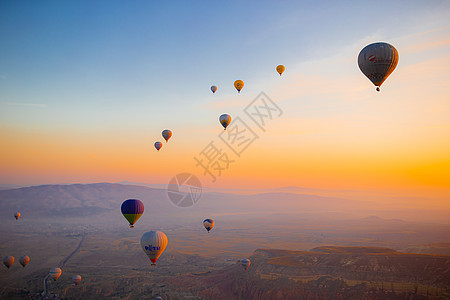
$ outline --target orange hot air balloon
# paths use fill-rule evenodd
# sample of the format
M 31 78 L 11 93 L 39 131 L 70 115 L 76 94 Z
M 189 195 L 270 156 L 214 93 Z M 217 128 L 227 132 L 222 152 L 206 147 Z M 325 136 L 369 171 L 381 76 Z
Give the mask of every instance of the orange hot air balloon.
M 280 77 L 285 70 L 285 66 L 283 65 L 279 65 L 276 67 L 276 71 L 279 73 Z
M 241 80 L 237 80 L 234 82 L 234 86 L 238 92 L 239 94 L 241 90 L 244 86 L 244 82 Z

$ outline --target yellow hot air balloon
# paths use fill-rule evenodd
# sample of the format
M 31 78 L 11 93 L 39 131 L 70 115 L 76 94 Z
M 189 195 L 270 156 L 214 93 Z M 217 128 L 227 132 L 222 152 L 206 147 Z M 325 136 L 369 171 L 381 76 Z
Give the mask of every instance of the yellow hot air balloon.
M 239 93 L 240 93 L 241 90 L 244 86 L 244 82 L 241 80 L 237 80 L 234 82 L 234 86 Z
M 283 65 L 279 65 L 276 67 L 276 71 L 280 74 L 280 77 L 285 70 L 285 66 Z

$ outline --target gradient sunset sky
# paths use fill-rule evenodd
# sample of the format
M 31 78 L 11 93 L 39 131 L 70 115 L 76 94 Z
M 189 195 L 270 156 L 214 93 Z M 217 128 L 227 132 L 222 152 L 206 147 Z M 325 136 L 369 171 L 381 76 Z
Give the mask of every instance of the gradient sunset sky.
M 436 198 L 441 205 L 448 206 L 450 194 L 450 1 L 217 1 L 210 2 L 116 1 L 26 1 L 2 0 L 0 7 L 0 184 L 37 184 L 114 182 L 127 181 L 166 184 L 176 173 L 189 172 L 196 174 L 205 186 L 232 188 L 257 188 L 295 186 L 323 189 L 395 191 L 398 195 Z M 400 57 L 398 66 L 377 94 L 374 86 L 360 71 L 357 64 L 358 53 L 365 46 L 379 40 L 396 46 Z M 217 119 L 223 113 L 238 116 L 259 136 L 239 157 L 235 156 L 219 138 L 223 130 Z M 213 182 L 193 161 L 211 141 L 235 161 Z M 276 103 L 283 113 L 267 123 L 263 131 L 246 116 L 244 109 L 262 91 Z M 173 131 L 173 138 L 158 152 L 153 148 L 154 141 L 162 141 L 161 131 L 167 128 Z M 242 79 L 246 85 L 239 95 L 233 87 L 235 79 Z M 277 64 L 284 64 L 287 70 L 281 77 L 274 71 Z M 217 94 L 211 94 L 210 85 L 218 85 Z

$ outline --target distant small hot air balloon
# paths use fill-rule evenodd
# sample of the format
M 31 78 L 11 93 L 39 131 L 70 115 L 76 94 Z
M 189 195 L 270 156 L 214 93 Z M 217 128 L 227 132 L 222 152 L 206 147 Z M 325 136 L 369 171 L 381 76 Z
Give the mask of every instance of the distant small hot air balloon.
M 243 267 L 245 270 L 246 271 L 250 265 L 251 264 L 250 260 L 246 258 L 247 259 L 242 259 L 240 262 Z
M 162 146 L 163 144 L 161 142 L 157 141 L 157 143 L 156 141 L 154 145 L 155 147 L 158 151 L 162 148 Z
M 163 138 L 167 141 L 166 142 L 171 138 L 172 134 L 171 130 L 166 129 L 166 131 L 165 129 L 162 133 Z
M 280 77 L 285 70 L 285 66 L 283 65 L 279 65 L 276 67 L 276 71 L 280 74 Z
M 157 300 L 163 300 L 162 297 L 158 296 L 154 299 Z
M 203 222 L 204 227 L 205 227 L 209 234 L 209 231 L 213 228 L 215 223 L 214 220 L 210 219 L 205 219 Z
M 4 265 L 9 269 L 14 262 L 15 260 L 13 256 L 5 256 L 3 260 Z
M 227 114 L 222 114 L 219 118 L 220 123 L 224 128 L 225 131 L 227 127 L 231 122 L 231 116 Z
M 234 86 L 238 92 L 239 94 L 241 90 L 244 86 L 244 82 L 241 80 L 237 80 L 234 82 Z
M 75 285 L 76 287 L 78 284 L 81 280 L 82 279 L 80 275 L 75 275 L 72 277 L 72 281 Z
M 18 220 L 20 218 L 21 214 L 21 213 L 17 211 L 14 215 L 15 219 Z
M 61 276 L 62 272 L 63 271 L 59 268 L 52 268 L 49 273 L 50 277 L 55 281 L 57 281 L 57 279 Z
M 395 47 L 387 43 L 381 42 L 377 42 L 379 43 L 374 43 L 367 46 L 362 49 L 358 56 L 358 64 L 360 69 L 365 76 L 376 86 L 376 90 L 380 92 L 380 87 L 383 83 L 394 70 L 398 64 L 399 56 L 397 51 Z
M 141 238 L 141 244 L 142 248 L 149 258 L 152 263 L 152 265 L 156 265 L 157 260 L 164 251 L 167 246 L 168 242 L 167 236 L 163 232 L 159 231 L 150 231 L 143 234 Z
M 30 259 L 30 257 L 29 257 L 25 255 L 26 256 L 21 256 L 19 259 L 19 263 L 24 267 L 29 263 Z
M 136 199 L 129 199 L 125 201 L 124 201 L 121 206 L 121 211 L 123 215 L 128 221 L 130 225 L 130 228 L 134 228 L 134 225 L 137 221 L 142 215 L 144 211 L 144 205 L 140 200 Z
M 213 86 L 215 85 L 211 86 L 211 88 L 210 88 L 213 93 L 215 93 L 217 90 L 217 86 Z

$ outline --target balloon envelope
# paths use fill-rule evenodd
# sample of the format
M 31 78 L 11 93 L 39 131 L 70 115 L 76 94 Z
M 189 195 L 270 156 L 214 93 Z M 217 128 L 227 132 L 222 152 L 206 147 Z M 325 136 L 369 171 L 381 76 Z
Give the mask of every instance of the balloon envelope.
M 234 82 L 234 86 L 239 93 L 244 86 L 244 82 L 241 80 L 237 80 Z
M 210 219 L 205 219 L 203 222 L 203 224 L 205 228 L 208 232 L 213 228 L 215 223 L 214 220 Z
M 157 143 L 156 141 L 154 145 L 155 147 L 158 151 L 162 148 L 162 143 L 158 141 Z
M 217 86 L 211 86 L 211 90 L 214 94 L 217 90 Z
M 168 242 L 167 236 L 163 232 L 159 231 L 150 231 L 143 234 L 141 238 L 141 245 L 143 250 L 147 255 L 152 263 L 152 265 L 155 265 L 157 260 L 164 251 L 167 246 Z
M 24 267 L 29 263 L 30 259 L 28 256 L 21 256 L 19 259 L 19 263 Z
M 171 138 L 172 134 L 171 130 L 166 129 L 166 131 L 165 129 L 162 133 L 163 138 L 167 141 L 166 142 Z
M 61 276 L 62 270 L 59 268 L 52 268 L 49 273 L 50 277 L 55 281 Z
M 20 218 L 21 214 L 20 212 L 16 212 L 14 215 L 15 219 L 18 220 Z
M 124 201 L 121 206 L 121 211 L 123 215 L 128 221 L 130 223 L 130 227 L 134 229 L 134 225 L 137 221 L 142 215 L 144 211 L 144 205 L 140 200 L 136 199 L 129 199 L 125 201 Z
M 219 118 L 219 120 L 221 124 L 224 128 L 225 130 L 227 127 L 231 122 L 231 116 L 227 114 L 222 114 Z
M 276 67 L 276 71 L 280 74 L 281 77 L 281 75 L 285 70 L 285 66 L 283 65 L 279 65 Z
M 9 269 L 14 262 L 15 260 L 13 256 L 5 256 L 3 260 L 4 265 Z
M 251 263 L 249 259 L 242 259 L 241 262 L 240 262 L 244 269 L 247 270 Z
M 399 57 L 398 53 L 395 47 L 387 43 L 379 42 L 368 45 L 362 49 L 358 56 L 358 63 L 359 67 L 362 72 L 377 88 L 377 90 L 394 70 L 398 63 Z
M 80 275 L 75 275 L 72 277 L 72 281 L 75 285 L 79 285 L 78 284 L 81 280 L 82 279 Z

